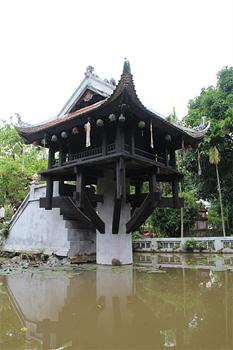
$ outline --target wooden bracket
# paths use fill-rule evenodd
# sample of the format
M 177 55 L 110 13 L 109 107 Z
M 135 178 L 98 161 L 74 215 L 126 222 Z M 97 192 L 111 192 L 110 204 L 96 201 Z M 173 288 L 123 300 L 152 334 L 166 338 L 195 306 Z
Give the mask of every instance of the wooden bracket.
M 122 202 L 121 198 L 115 198 L 113 214 L 112 227 L 112 233 L 114 234 L 118 234 L 119 230 L 120 218 L 121 210 L 121 206 Z
M 127 222 L 126 227 L 126 232 L 129 233 L 135 231 L 149 216 L 153 211 L 155 207 L 154 201 L 152 199 L 153 194 L 148 193 L 145 199 L 141 205 L 135 212 L 132 216 L 131 219 Z

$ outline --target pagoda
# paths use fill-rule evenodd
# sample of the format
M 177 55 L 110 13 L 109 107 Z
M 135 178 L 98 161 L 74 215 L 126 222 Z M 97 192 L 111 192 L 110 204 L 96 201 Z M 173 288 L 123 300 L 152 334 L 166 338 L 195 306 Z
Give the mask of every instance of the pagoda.
M 40 199 L 40 207 L 49 210 L 56 208 L 61 208 L 61 214 L 80 223 L 80 227 L 91 229 L 96 235 L 96 261 L 100 264 L 111 264 L 113 258 L 117 259 L 123 264 L 132 264 L 132 256 L 131 233 L 139 228 L 157 207 L 168 207 L 176 209 L 183 207 L 183 199 L 178 196 L 178 185 L 183 179 L 183 174 L 177 169 L 175 151 L 182 148 L 191 147 L 196 147 L 208 129 L 204 124 L 194 129 L 186 128 L 168 120 L 161 115 L 144 106 L 139 99 L 136 92 L 130 67 L 129 61 L 125 59 L 122 75 L 117 85 L 99 79 L 93 72 L 93 67 L 88 67 L 83 81 L 56 117 L 40 124 L 15 126 L 20 136 L 24 139 L 25 143 L 48 148 L 48 170 L 41 172 L 41 179 L 47 181 L 46 196 Z M 163 197 L 158 185 L 161 182 L 171 183 L 172 187 L 172 197 Z M 59 183 L 58 195 L 53 195 L 54 183 Z M 148 183 L 146 194 L 144 183 Z

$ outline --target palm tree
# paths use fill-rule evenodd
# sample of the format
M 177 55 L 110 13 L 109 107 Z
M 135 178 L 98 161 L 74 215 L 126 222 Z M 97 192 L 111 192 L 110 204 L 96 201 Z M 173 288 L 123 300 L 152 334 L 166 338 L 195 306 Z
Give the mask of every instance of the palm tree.
M 222 224 L 223 234 L 225 238 L 226 236 L 225 228 L 224 217 L 223 208 L 221 192 L 220 181 L 219 177 L 218 164 L 220 161 L 220 155 L 218 150 L 216 146 L 214 146 L 210 148 L 209 153 L 209 161 L 211 164 L 215 164 L 216 170 L 217 179 L 219 194 L 220 205 L 221 211 Z

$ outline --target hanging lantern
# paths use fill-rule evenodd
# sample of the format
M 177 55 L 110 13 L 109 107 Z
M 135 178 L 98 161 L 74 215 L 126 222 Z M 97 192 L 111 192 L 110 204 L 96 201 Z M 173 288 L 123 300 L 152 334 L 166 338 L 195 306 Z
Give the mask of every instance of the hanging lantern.
M 97 119 L 96 123 L 97 127 L 101 127 L 104 126 L 104 123 L 102 119 Z
M 143 135 L 143 130 L 145 127 L 145 122 L 144 121 L 140 121 L 138 124 L 138 127 L 142 129 L 142 137 Z
M 168 133 L 165 137 L 166 142 L 167 141 L 171 141 L 171 135 L 169 134 Z
M 57 135 L 52 135 L 51 140 L 53 142 L 58 142 L 58 138 Z
M 43 138 L 41 142 L 41 145 L 45 147 L 46 144 L 47 146 L 47 142 L 45 138 Z
M 154 146 L 153 133 L 153 126 L 151 121 L 150 124 L 150 135 L 151 137 L 150 146 L 153 150 Z
M 140 121 L 138 124 L 139 127 L 143 129 L 145 126 L 145 122 L 144 121 Z
M 33 144 L 35 146 L 39 145 L 38 144 L 37 141 L 34 141 Z
M 116 116 L 114 114 L 110 114 L 109 117 L 110 122 L 115 122 L 116 120 Z
M 61 134 L 61 137 L 65 139 L 66 137 L 67 139 L 67 134 L 64 130 Z
M 125 115 L 124 117 L 123 113 L 121 113 L 118 120 L 120 121 L 118 122 L 125 122 Z
M 91 145 L 90 135 L 91 129 L 91 125 L 89 121 L 88 119 L 88 121 L 84 126 L 84 128 L 86 132 L 86 147 L 92 146 Z
M 79 132 L 77 127 L 73 127 L 72 132 L 72 134 L 77 135 Z

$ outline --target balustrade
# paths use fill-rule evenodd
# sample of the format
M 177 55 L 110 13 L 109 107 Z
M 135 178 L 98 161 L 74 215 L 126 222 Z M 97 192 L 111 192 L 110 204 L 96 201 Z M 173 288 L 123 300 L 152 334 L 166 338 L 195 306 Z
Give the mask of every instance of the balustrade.
M 78 161 L 79 160 L 88 159 L 102 156 L 103 155 L 103 151 L 102 147 L 92 149 L 83 151 L 78 153 L 70 154 L 71 155 L 66 154 L 63 158 L 62 163 L 63 165 L 66 164 Z M 157 163 L 165 164 L 165 158 L 159 155 L 150 153 L 135 147 L 134 151 L 134 155 L 154 161 Z M 109 155 L 117 152 L 115 143 L 112 143 L 107 145 L 107 150 L 106 155 Z M 125 143 L 124 148 L 125 153 L 131 154 L 131 150 L 130 145 L 126 144 Z M 53 165 L 51 166 L 55 167 L 59 166 L 59 159 L 57 158 L 53 160 Z M 168 166 L 173 168 L 173 164 L 170 160 Z

